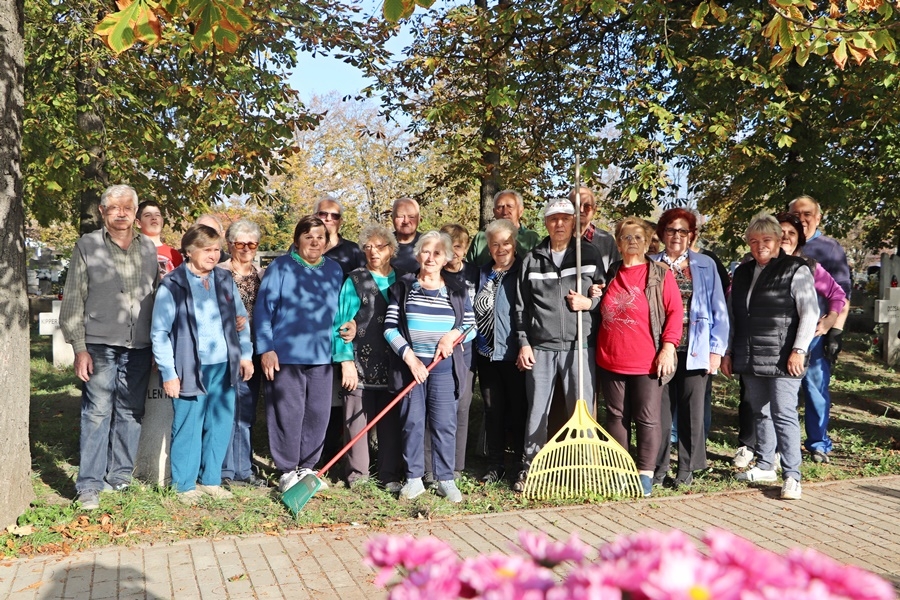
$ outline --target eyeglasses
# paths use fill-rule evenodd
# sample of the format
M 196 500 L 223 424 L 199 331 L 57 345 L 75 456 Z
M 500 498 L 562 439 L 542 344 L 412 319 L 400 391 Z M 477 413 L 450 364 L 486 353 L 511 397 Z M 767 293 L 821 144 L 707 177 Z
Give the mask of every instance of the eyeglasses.
M 368 252 L 374 250 L 381 251 L 390 244 L 385 243 L 383 244 L 367 244 L 362 247 L 363 251 Z
M 687 236 L 690 234 L 690 230 L 684 229 L 679 229 L 668 227 L 664 229 L 665 234 L 672 236 L 678 235 L 679 236 Z
M 622 240 L 630 242 L 634 241 L 641 242 L 645 240 L 644 236 L 638 235 L 632 235 L 631 234 L 620 237 L 620 240 Z
M 816 212 L 812 211 L 793 211 L 789 213 L 799 218 L 805 218 L 810 219 L 816 217 Z
M 259 244 L 258 242 L 231 242 L 235 249 L 241 250 L 245 248 L 245 247 L 254 250 L 258 248 Z
M 329 218 L 332 220 L 341 220 L 341 213 L 330 212 L 324 211 L 320 211 L 317 213 L 317 217 L 323 220 L 327 220 Z
M 581 212 L 588 212 L 595 209 L 594 205 L 587 203 L 581 203 L 580 208 Z

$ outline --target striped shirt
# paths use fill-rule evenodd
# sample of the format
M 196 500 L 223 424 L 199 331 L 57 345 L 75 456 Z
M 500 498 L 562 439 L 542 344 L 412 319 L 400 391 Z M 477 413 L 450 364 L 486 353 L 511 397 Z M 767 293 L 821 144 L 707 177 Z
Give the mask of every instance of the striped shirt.
M 399 306 L 393 303 L 389 305 L 385 320 L 385 338 L 397 354 L 402 358 L 407 348 L 411 347 L 415 355 L 427 365 L 434 356 L 438 343 L 445 334 L 453 329 L 456 318 L 446 289 L 443 285 L 439 290 L 431 290 L 423 289 L 417 280 L 413 285 L 406 300 L 407 327 L 410 339 L 405 339 L 399 329 Z M 468 298 L 466 299 L 461 331 L 475 324 L 475 316 Z M 471 340 L 475 334 L 474 326 L 467 335 L 466 341 Z

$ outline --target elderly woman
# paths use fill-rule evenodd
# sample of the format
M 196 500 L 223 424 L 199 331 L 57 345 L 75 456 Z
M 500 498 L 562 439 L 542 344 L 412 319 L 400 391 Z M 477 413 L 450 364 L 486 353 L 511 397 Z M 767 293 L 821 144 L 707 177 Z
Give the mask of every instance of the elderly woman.
M 235 419 L 231 442 L 226 453 L 222 469 L 222 483 L 224 487 L 238 486 L 267 487 L 267 481 L 255 475 L 252 470 L 251 429 L 255 422 L 260 383 L 261 371 L 258 354 L 254 354 L 254 373 L 250 380 L 240 383 L 236 391 Z M 244 218 L 231 224 L 226 232 L 226 241 L 231 258 L 217 265 L 230 272 L 248 315 L 251 337 L 253 333 L 253 310 L 264 271 L 254 263 L 260 237 L 260 228 L 254 223 Z
M 420 268 L 418 273 L 404 275 L 389 290 L 390 301 L 385 322 L 385 337 L 392 349 L 391 357 L 390 388 L 395 394 L 414 381 L 418 383 L 401 405 L 402 452 L 406 465 L 407 480 L 400 492 L 401 499 L 412 499 L 424 493 L 424 435 L 426 418 L 430 427 L 436 492 L 452 502 L 462 502 L 462 496 L 454 481 L 457 421 L 456 417 L 459 394 L 466 380 L 468 367 L 465 363 L 462 346 L 453 344 L 468 327 L 474 325 L 474 315 L 465 288 L 453 277 L 444 277 L 442 270 L 453 250 L 450 236 L 431 230 L 420 237 L 413 250 Z M 427 368 L 434 360 L 452 358 L 435 366 L 429 374 Z M 467 337 L 471 340 L 475 336 L 472 330 Z
M 646 257 L 653 231 L 648 223 L 636 217 L 627 217 L 616 226 L 615 236 L 622 260 L 613 264 L 607 274 L 607 286 L 601 300 L 601 324 L 598 332 L 596 356 L 598 375 L 606 406 L 606 430 L 623 448 L 628 448 L 632 418 L 636 423 L 636 462 L 645 496 L 650 496 L 663 433 L 661 425 L 661 400 L 663 387 L 674 375 L 676 368 L 676 350 L 682 334 L 683 307 L 677 283 L 671 271 L 663 264 L 652 261 Z
M 305 216 L 299 220 L 294 231 L 293 244 L 288 253 L 275 259 L 267 269 L 258 293 L 254 314 L 256 345 L 265 379 L 264 387 L 270 451 L 279 474 L 279 490 L 284 492 L 313 470 L 322 453 L 324 438 L 330 415 L 332 388 L 332 343 L 336 332 L 335 319 L 343 276 L 339 263 L 324 256 L 329 235 L 323 222 L 316 216 Z
M 485 431 L 488 450 L 489 468 L 481 480 L 486 483 L 496 483 L 504 477 L 507 430 L 511 435 L 515 463 L 511 473 L 517 473 L 525 469 L 524 441 L 527 410 L 524 373 L 516 366 L 519 348 L 515 317 L 517 279 L 523 261 L 516 255 L 517 228 L 511 221 L 500 219 L 489 224 L 485 231 L 491 261 L 481 268 L 478 289 L 473 306 L 478 330 L 475 342 L 477 367 L 485 414 Z
M 826 335 L 838 319 L 846 304 L 846 295 L 841 287 L 828 272 L 814 258 L 802 257 L 808 263 L 813 273 L 820 315 L 815 332 L 815 337 Z M 806 438 L 805 446 L 815 462 L 829 462 L 828 452 L 832 451 L 832 443 L 827 433 L 831 403 L 827 385 L 824 388 L 825 404 L 813 401 L 812 394 L 805 394 L 805 409 L 804 414 Z M 790 256 L 799 256 L 806 241 L 803 225 L 798 216 L 784 211 L 775 216 L 782 228 L 781 248 Z M 806 378 L 808 384 L 809 375 Z
M 661 442 L 654 478 L 654 484 L 662 484 L 669 469 L 671 442 L 670 432 L 673 415 L 677 415 L 678 445 L 678 465 L 674 486 L 690 486 L 693 480 L 693 472 L 707 468 L 705 441 L 704 411 L 708 376 L 717 370 L 728 343 L 729 323 L 727 304 L 715 262 L 707 256 L 690 250 L 698 231 L 694 213 L 681 208 L 674 208 L 664 212 L 659 219 L 656 231 L 664 246 L 664 251 L 652 257 L 668 266 L 673 274 L 683 305 L 682 333 L 680 342 L 676 348 L 677 363 L 674 378 L 663 388 L 661 418 Z
M 753 410 L 756 435 L 756 450 L 759 456 L 756 466 L 737 475 L 738 480 L 754 482 L 775 482 L 777 478 L 774 464 L 776 451 L 780 453 L 783 470 L 782 499 L 797 499 L 801 497 L 800 472 L 801 453 L 797 399 L 801 380 L 806 368 L 807 349 L 814 336 L 819 313 L 813 276 L 804 259 L 786 255 L 779 245 L 783 236 L 780 224 L 772 215 L 762 212 L 752 219 L 745 236 L 753 258 L 736 268 L 728 304 L 732 315 L 733 334 L 728 352 L 721 362 L 724 375 L 741 374 L 745 390 L 745 397 Z
M 388 307 L 388 290 L 398 277 L 390 262 L 399 247 L 391 230 L 373 223 L 360 232 L 359 245 L 366 258 L 366 266 L 351 271 L 340 292 L 337 322 L 355 320 L 357 334 L 352 342 L 335 337 L 333 362 L 341 364 L 341 380 L 344 393 L 344 416 L 345 434 L 351 439 L 366 427 L 369 419 L 380 412 L 391 400 L 388 390 L 388 358 L 390 350 L 384 336 L 384 322 Z M 376 425 L 378 441 L 378 478 L 389 492 L 396 493 L 400 491 L 404 474 L 401 455 L 399 409 L 394 409 L 385 415 Z M 361 440 L 347 452 L 346 480 L 349 486 L 368 477 L 370 468 L 369 445 Z
M 172 398 L 174 412 L 170 455 L 172 482 L 181 501 L 193 505 L 205 494 L 218 498 L 231 498 L 231 493 L 221 487 L 223 460 L 234 429 L 235 391 L 241 381 L 248 381 L 253 374 L 252 349 L 249 328 L 238 333 L 236 323 L 238 317 L 247 317 L 247 312 L 232 278 L 226 271 L 216 268 L 220 255 L 220 236 L 216 230 L 204 225 L 193 225 L 182 238 L 182 250 L 188 260 L 162 280 L 154 304 L 151 332 L 154 357 L 159 368 L 165 393 Z

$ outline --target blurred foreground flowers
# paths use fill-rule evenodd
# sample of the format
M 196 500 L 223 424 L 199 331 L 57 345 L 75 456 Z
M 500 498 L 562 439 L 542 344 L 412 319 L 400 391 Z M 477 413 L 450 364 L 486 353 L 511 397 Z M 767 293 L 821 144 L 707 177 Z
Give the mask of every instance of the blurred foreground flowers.
M 463 598 L 482 598 L 486 600 L 567 600 L 571 599 L 612 600 L 887 600 L 897 598 L 890 583 L 862 569 L 841 564 L 812 549 L 795 549 L 782 556 L 765 550 L 726 531 L 713 529 L 704 536 L 705 554 L 683 533 L 675 530 L 669 532 L 647 531 L 619 538 L 597 550 L 581 542 L 574 533 L 567 542 L 554 542 L 542 533 L 519 531 L 520 548 L 510 555 L 492 553 L 462 560 L 445 542 L 432 538 L 417 539 L 411 536 L 381 536 L 368 541 L 366 562 L 379 571 L 375 584 L 389 587 L 390 600 L 437 600 Z

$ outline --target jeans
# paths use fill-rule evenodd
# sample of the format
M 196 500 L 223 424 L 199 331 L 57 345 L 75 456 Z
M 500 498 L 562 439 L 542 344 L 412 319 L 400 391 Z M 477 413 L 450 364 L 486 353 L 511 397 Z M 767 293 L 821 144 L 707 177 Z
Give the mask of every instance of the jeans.
M 434 474 L 435 479 L 439 481 L 454 480 L 457 420 L 457 401 L 452 367 L 448 361 L 431 372 L 425 382 L 414 387 L 410 393 L 401 403 L 401 411 L 400 415 L 402 432 L 403 457 L 407 465 L 407 478 L 423 477 L 425 472 L 424 451 L 424 441 L 426 418 L 430 429 Z
M 833 447 L 832 441 L 827 434 L 831 404 L 829 389 L 831 373 L 831 365 L 824 355 L 825 343 L 825 336 L 816 336 L 809 348 L 809 365 L 801 384 L 805 397 L 805 427 L 806 437 L 805 446 L 810 452 L 819 451 L 827 454 L 831 452 Z
M 791 477 L 799 481 L 801 457 L 799 417 L 797 410 L 797 396 L 800 386 L 800 380 L 788 377 L 766 377 L 744 374 L 742 376 L 745 387 L 747 401 L 752 408 L 755 420 L 757 463 L 757 467 L 763 470 L 775 470 L 774 457 L 776 451 L 780 453 L 784 478 Z
M 222 477 L 242 481 L 248 479 L 252 473 L 251 468 L 252 451 L 251 442 L 251 429 L 255 423 L 262 371 L 259 356 L 254 355 L 254 374 L 249 381 L 240 381 L 236 390 L 236 396 L 234 422 L 231 440 L 226 452 L 222 468 Z
M 140 435 L 145 402 L 151 369 L 152 352 L 150 347 L 138 349 L 98 344 L 86 344 L 93 363 L 93 373 L 83 387 L 80 426 L 80 464 L 76 487 L 78 494 L 90 490 L 102 491 L 105 482 L 114 487 L 131 481 Z

